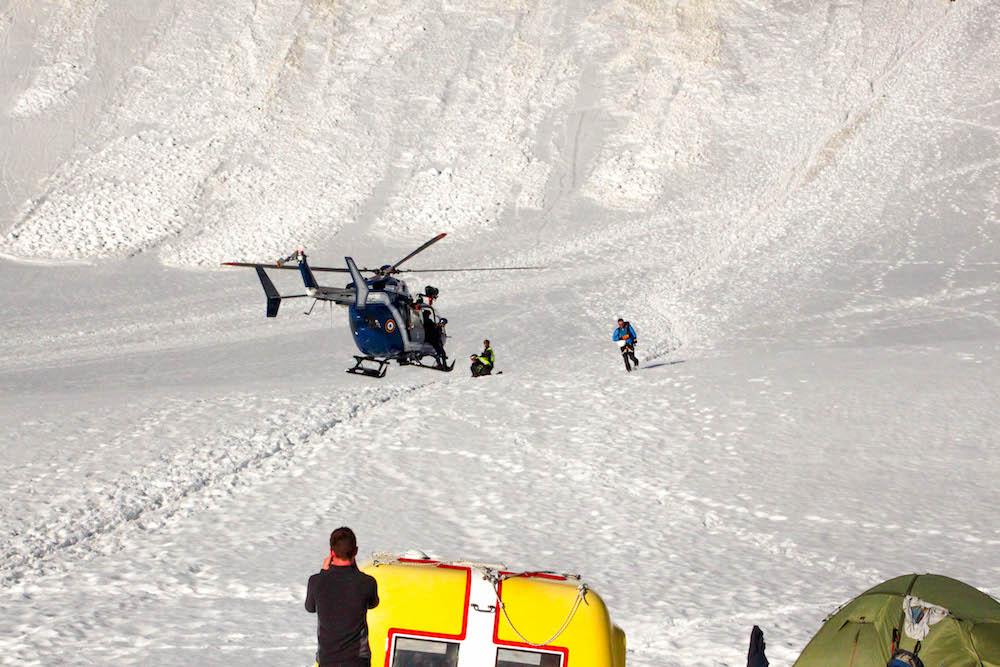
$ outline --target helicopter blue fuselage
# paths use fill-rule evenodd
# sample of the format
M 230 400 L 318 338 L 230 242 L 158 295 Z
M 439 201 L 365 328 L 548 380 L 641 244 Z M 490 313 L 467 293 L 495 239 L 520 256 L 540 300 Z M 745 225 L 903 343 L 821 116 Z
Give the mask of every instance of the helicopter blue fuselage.
M 364 355 L 372 357 L 396 357 L 405 351 L 406 346 L 400 330 L 399 314 L 397 310 L 386 305 L 369 303 L 363 310 L 349 305 L 349 320 L 355 344 Z
M 364 282 L 366 289 L 359 291 L 353 282 L 346 287 L 355 291 L 355 303 L 349 305 L 349 321 L 356 347 L 367 357 L 413 360 L 427 354 L 434 354 L 434 347 L 424 342 L 425 337 L 422 316 L 414 311 L 414 303 L 405 282 L 392 277 L 375 277 Z

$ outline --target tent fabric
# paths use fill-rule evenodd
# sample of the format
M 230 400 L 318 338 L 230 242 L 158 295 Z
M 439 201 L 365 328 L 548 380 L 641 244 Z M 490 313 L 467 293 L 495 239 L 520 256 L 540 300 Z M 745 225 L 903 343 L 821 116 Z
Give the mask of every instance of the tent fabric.
M 976 625 L 972 633 L 972 640 L 974 649 L 978 654 L 983 663 L 987 667 L 1000 667 L 1000 624 L 994 623 Z
M 968 585 L 944 576 L 911 574 L 889 580 L 870 589 L 849 602 L 830 616 L 802 652 L 793 667 L 830 667 L 836 665 L 855 667 L 885 667 L 891 656 L 894 636 L 899 637 L 897 648 L 914 651 L 918 642 L 903 631 L 906 614 L 904 599 L 911 597 L 948 612 L 934 614 L 941 619 L 927 626 L 927 633 L 920 642 L 919 656 L 925 665 L 956 667 L 1000 667 L 1000 602 Z

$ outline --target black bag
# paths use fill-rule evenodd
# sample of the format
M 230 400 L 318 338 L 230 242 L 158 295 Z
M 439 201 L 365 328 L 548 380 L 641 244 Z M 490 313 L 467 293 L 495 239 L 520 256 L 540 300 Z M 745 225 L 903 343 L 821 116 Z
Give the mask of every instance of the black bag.
M 752 629 L 748 654 L 747 667 L 769 667 L 769 662 L 765 655 L 765 649 L 766 645 L 763 638 L 763 634 L 760 628 L 755 625 Z
M 887 663 L 887 667 L 924 667 L 924 664 L 916 654 L 902 649 L 897 649 L 892 655 L 889 662 Z

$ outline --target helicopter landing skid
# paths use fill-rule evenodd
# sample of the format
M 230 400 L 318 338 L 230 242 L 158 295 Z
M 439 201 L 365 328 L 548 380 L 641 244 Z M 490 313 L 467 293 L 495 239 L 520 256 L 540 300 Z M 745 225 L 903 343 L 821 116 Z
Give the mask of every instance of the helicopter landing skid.
M 453 370 L 455 364 L 454 360 L 451 365 L 437 365 L 439 364 L 430 365 L 424 364 L 419 361 L 415 360 L 413 361 L 409 361 L 404 365 L 410 365 L 422 368 L 444 372 L 449 372 Z
M 379 359 L 372 357 L 366 357 L 354 356 L 356 362 L 355 366 L 346 370 L 347 373 L 362 375 L 374 378 L 381 378 L 385 376 L 389 363 L 389 359 Z M 362 363 L 367 361 L 378 363 L 378 368 L 365 367 Z

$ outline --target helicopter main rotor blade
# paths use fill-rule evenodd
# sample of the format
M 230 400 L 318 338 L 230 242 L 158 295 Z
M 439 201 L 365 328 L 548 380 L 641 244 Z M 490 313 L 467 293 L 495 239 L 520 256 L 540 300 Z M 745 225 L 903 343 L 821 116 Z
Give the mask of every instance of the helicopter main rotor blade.
M 528 266 L 524 267 L 502 267 L 480 268 L 459 268 L 437 269 L 410 269 L 397 271 L 399 273 L 413 273 L 446 272 L 485 271 L 499 271 L 522 270 L 541 270 L 551 268 L 543 266 Z
M 298 264 L 286 265 L 279 265 L 272 263 L 251 263 L 227 262 L 222 264 L 224 266 L 249 267 L 254 268 L 259 267 L 268 269 L 291 270 L 299 270 Z M 318 267 L 310 266 L 309 268 L 313 271 L 349 273 L 348 269 L 335 267 Z M 364 272 L 375 273 L 375 270 L 365 268 L 358 271 Z
M 388 272 L 393 273 L 398 271 L 398 267 L 403 263 L 414 256 L 445 237 L 447 233 L 442 233 L 422 245 L 402 259 L 391 266 Z
M 332 267 L 316 267 L 310 266 L 309 268 L 313 271 L 330 272 L 334 272 L 349 273 L 348 269 L 344 268 Z M 358 269 L 361 271 L 365 271 L 374 273 L 374 271 L 369 269 Z M 293 268 L 299 268 L 297 267 L 290 267 Z

